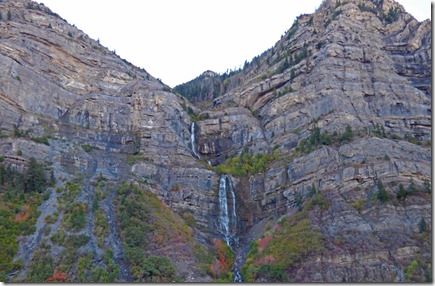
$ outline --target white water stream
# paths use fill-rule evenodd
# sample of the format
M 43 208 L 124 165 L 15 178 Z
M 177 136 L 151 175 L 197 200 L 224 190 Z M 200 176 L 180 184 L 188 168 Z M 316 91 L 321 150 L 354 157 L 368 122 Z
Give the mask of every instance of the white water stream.
M 196 123 L 192 122 L 191 127 L 191 139 L 192 151 L 195 156 L 199 159 L 200 159 L 200 155 L 196 152 L 196 147 L 195 130 L 195 124 Z
M 218 199 L 219 199 L 219 209 L 218 228 L 223 236 L 225 241 L 230 248 L 235 252 L 239 247 L 238 239 L 236 236 L 237 223 L 236 204 L 236 199 L 234 191 L 234 187 L 231 178 L 227 175 L 222 175 L 220 179 Z M 238 268 L 236 266 L 233 270 L 234 282 L 243 282 L 242 278 Z M 229 199 L 231 201 L 229 204 Z

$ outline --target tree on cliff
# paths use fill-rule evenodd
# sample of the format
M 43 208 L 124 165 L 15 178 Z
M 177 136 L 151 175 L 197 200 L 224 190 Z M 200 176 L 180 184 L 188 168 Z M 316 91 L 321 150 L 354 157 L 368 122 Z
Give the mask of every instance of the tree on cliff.
M 32 157 L 29 162 L 29 165 L 25 174 L 25 179 L 24 186 L 25 192 L 39 192 L 39 193 L 43 191 L 47 181 L 46 178 L 45 172 L 42 165 L 40 164 Z

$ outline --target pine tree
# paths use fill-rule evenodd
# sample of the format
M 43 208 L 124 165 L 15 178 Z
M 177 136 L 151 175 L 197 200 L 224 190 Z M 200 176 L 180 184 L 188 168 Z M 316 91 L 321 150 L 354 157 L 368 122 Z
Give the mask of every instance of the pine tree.
M 398 191 L 396 196 L 398 197 L 396 198 L 400 200 L 405 198 L 407 194 L 407 193 L 403 185 L 401 183 L 399 186 L 399 191 Z
M 350 125 L 347 125 L 345 129 L 345 131 L 342 137 L 342 141 L 346 143 L 350 142 L 351 141 L 353 137 L 353 133 L 352 129 Z
M 381 180 L 379 180 L 378 183 L 378 191 L 377 198 L 383 203 L 384 203 L 388 200 L 388 196 L 386 191 Z
M 47 181 L 45 173 L 43 167 L 37 162 L 35 158 L 32 157 L 29 162 L 29 164 L 27 170 L 25 174 L 25 179 L 24 186 L 25 192 L 37 192 L 41 193 L 43 191 Z
M 56 179 L 54 175 L 54 171 L 52 170 L 51 169 L 50 176 L 50 184 L 53 186 L 55 186 L 56 182 Z

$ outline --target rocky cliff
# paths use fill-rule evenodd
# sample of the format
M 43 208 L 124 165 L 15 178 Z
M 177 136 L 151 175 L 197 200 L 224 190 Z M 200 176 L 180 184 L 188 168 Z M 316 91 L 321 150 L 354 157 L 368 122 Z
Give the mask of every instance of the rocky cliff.
M 208 71 L 188 85 L 176 87 L 178 94 L 143 70 L 138 69 L 63 20 L 45 6 L 22 0 L 4 0 L 0 5 L 3 16 L 0 22 L 0 102 L 1 124 L 0 153 L 2 164 L 22 172 L 28 169 L 30 157 L 34 157 L 56 181 L 45 195 L 35 219 L 35 231 L 17 237 L 20 245 L 10 250 L 14 258 L 0 273 L 5 280 L 41 282 L 47 279 L 69 281 L 149 281 L 154 282 L 232 280 L 233 276 L 244 281 L 355 282 L 431 281 L 431 34 L 431 21 L 419 22 L 394 1 L 324 1 L 316 13 L 301 15 L 273 48 L 246 64 L 243 70 L 223 76 Z M 43 260 L 52 268 L 38 270 L 37 266 Z M 29 205 L 36 205 L 39 195 L 35 198 L 23 199 Z M 216 239 L 226 239 L 227 245 Z

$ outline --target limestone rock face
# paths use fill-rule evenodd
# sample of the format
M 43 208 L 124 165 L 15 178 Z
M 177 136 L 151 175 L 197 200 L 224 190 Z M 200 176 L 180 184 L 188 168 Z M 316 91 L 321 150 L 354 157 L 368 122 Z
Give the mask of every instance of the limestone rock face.
M 287 271 L 290 281 L 301 282 L 321 281 L 328 282 L 353 281 L 405 281 L 404 270 L 419 255 L 429 252 L 427 240 L 419 240 L 416 227 L 421 220 L 430 221 L 430 194 L 417 194 L 403 203 L 395 199 L 400 185 L 407 186 L 411 181 L 418 182 L 420 190 L 431 177 L 431 91 L 431 21 L 419 23 L 395 1 L 325 1 L 319 11 L 310 15 L 301 15 L 271 50 L 254 59 L 240 72 L 229 78 L 226 82 L 238 82 L 233 88 L 211 102 L 198 103 L 206 114 L 226 110 L 231 127 L 225 128 L 226 120 L 207 119 L 197 122 L 201 129 L 198 140 L 199 150 L 203 155 L 221 156 L 221 150 L 235 148 L 239 152 L 229 151 L 226 156 L 230 157 L 243 151 L 234 137 L 244 130 L 238 118 L 248 115 L 242 107 L 248 110 L 258 121 L 262 136 L 253 136 L 244 146 L 253 154 L 270 152 L 277 147 L 281 158 L 268 167 L 267 171 L 240 179 L 237 184 L 241 232 L 246 234 L 247 241 L 253 238 L 264 221 L 294 211 L 304 201 L 308 201 L 313 188 L 320 191 L 332 205 L 329 209 L 332 220 L 325 214 L 313 213 L 310 219 L 321 231 L 327 245 L 323 255 L 304 259 Z M 353 130 L 353 141 L 348 143 L 324 144 L 302 155 L 297 149 L 303 139 L 309 140 L 317 127 L 322 134 L 344 134 L 347 125 Z M 385 185 L 390 199 L 386 205 L 376 205 L 377 184 L 380 180 Z M 401 216 L 415 208 L 419 209 L 408 220 Z M 400 234 L 399 242 L 393 242 L 388 233 Z M 226 131 L 215 136 L 217 127 Z M 402 249 L 414 249 L 401 256 Z M 339 241 L 338 249 L 332 241 Z M 256 280 L 266 282 L 260 276 Z
M 223 238 L 217 227 L 219 174 L 217 166 L 242 153 L 251 158 L 260 154 L 278 154 L 256 173 L 230 174 L 235 188 L 238 236 L 241 250 L 236 253 L 236 260 L 243 264 L 249 243 L 265 235 L 268 225 L 279 222 L 282 217 L 295 217 L 312 199 L 313 192 L 323 196 L 328 207 L 314 206 L 308 213 L 308 220 L 322 235 L 322 252 L 304 256 L 284 270 L 292 282 L 376 282 L 407 281 L 410 263 L 418 260 L 419 265 L 430 263 L 431 234 L 424 236 L 419 225 L 423 219 L 429 229 L 432 223 L 430 186 L 431 174 L 431 21 L 419 22 L 392 0 L 377 1 L 373 0 L 324 1 L 316 13 L 301 15 L 273 48 L 256 57 L 240 71 L 219 75 L 208 71 L 188 85 L 181 85 L 173 91 L 154 77 L 117 56 L 43 6 L 24 0 L 3 0 L 0 4 L 0 12 L 11 11 L 11 19 L 0 20 L 0 154 L 5 164 L 24 171 L 31 156 L 49 165 L 58 181 L 58 188 L 79 178 L 83 185 L 78 201 L 91 205 L 97 191 L 94 183 L 103 176 L 111 184 L 132 182 L 152 191 L 165 206 L 190 222 L 193 240 L 208 248 L 214 238 Z M 186 281 L 204 282 L 212 279 L 208 273 L 200 270 L 198 258 L 187 244 L 179 243 L 172 254 L 159 235 L 148 254 L 168 254 L 175 262 L 177 275 Z M 104 207 L 111 220 L 110 246 L 114 249 L 114 261 L 121 267 L 120 281 L 132 281 L 130 268 L 123 263 L 124 253 L 114 205 L 115 191 L 108 189 Z M 24 279 L 29 260 L 40 245 L 45 227 L 40 217 L 35 234 L 21 239 L 17 258 L 25 259 L 23 270 L 11 278 Z M 93 212 L 89 209 L 85 232 L 92 238 L 86 248 L 101 260 L 103 252 L 93 231 Z M 41 206 L 43 215 L 52 213 L 58 195 L 54 194 Z M 416 189 L 402 200 L 397 198 L 399 185 Z M 380 181 L 385 188 L 388 200 L 382 203 L 378 199 Z M 54 224 L 49 234 L 54 234 L 60 226 Z M 39 143 L 38 138 L 47 138 L 48 144 Z M 256 281 L 270 282 L 260 275 Z M 415 272 L 417 280 L 425 274 Z M 192 138 L 198 155 L 192 149 Z M 196 127 L 193 135 L 191 127 L 194 122 Z M 62 251 L 54 248 L 53 255 Z
M 11 11 L 11 19 L 0 20 L 0 82 L 0 127 L 3 135 L 0 141 L 0 149 L 4 163 L 22 170 L 31 157 L 50 164 L 59 185 L 79 177 L 83 179 L 83 189 L 80 198 L 91 205 L 95 190 L 90 183 L 100 176 L 112 182 L 134 181 L 151 190 L 166 204 L 181 215 L 186 212 L 192 213 L 198 227 L 205 229 L 214 228 L 218 176 L 198 163 L 192 155 L 190 140 L 190 129 L 191 119 L 182 106 L 190 105 L 184 98 L 171 92 L 169 88 L 154 78 L 145 71 L 135 67 L 56 15 L 44 6 L 28 1 L 3 1 L 0 5 L 0 11 Z M 178 275 L 190 281 L 208 281 L 207 275 L 200 274 L 196 268 L 187 269 L 185 263 L 176 262 Z M 41 241 L 28 239 L 22 243 L 24 250 L 17 255 L 28 260 Z M 122 242 L 112 241 L 116 262 L 123 257 Z M 205 231 L 196 231 L 195 236 L 203 245 L 210 236 Z M 194 265 L 196 261 L 191 251 L 176 258 L 190 261 L 188 265 Z M 35 138 L 48 138 L 48 145 L 35 142 Z M 101 254 L 102 250 L 94 244 L 92 252 Z M 26 260 L 26 266 L 18 278 L 22 279 L 28 269 Z M 121 274 L 120 279 L 130 281 L 132 277 Z M 35 237 L 41 237 L 43 229 L 38 228 Z M 89 233 L 94 242 L 92 225 L 90 221 Z M 58 230 L 55 226 L 51 231 L 52 235 Z M 117 218 L 113 217 L 111 223 L 117 223 Z M 184 186 L 180 192 L 177 186 Z M 22 137 L 15 134 L 27 134 Z M 90 209 L 89 218 L 93 217 Z

